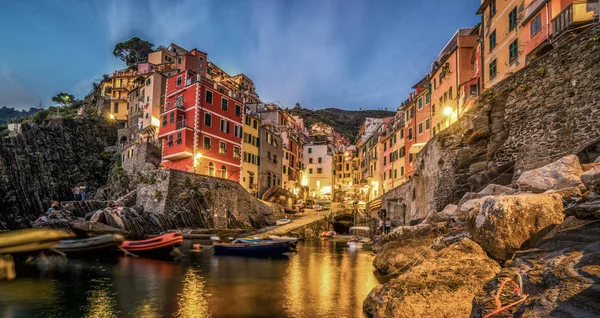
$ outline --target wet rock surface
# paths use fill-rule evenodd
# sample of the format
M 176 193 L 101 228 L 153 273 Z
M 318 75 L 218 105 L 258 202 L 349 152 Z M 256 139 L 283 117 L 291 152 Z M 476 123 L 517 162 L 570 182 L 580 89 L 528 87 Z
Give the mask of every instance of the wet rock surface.
M 524 172 L 518 179 L 516 183 L 521 191 L 528 191 L 536 193 L 540 193 L 549 190 L 555 190 L 572 187 L 577 187 L 584 186 L 580 178 L 583 173 L 583 170 L 577 156 L 575 155 L 568 155 L 552 163 L 536 169 Z

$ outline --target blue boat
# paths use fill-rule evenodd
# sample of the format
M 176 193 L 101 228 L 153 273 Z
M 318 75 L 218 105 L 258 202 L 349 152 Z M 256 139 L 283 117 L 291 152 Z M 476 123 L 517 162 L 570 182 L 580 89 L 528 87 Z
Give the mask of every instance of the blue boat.
M 252 256 L 265 256 L 282 254 L 290 251 L 290 241 L 264 240 L 237 240 L 231 243 L 212 243 L 216 255 L 229 255 Z

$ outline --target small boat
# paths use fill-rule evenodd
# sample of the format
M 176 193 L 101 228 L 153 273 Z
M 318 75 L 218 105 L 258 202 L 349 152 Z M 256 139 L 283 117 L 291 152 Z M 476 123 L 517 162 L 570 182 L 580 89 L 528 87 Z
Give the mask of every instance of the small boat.
M 61 240 L 54 248 L 64 253 L 75 253 L 98 252 L 108 252 L 120 246 L 124 242 L 124 237 L 119 234 L 107 234 L 89 238 L 66 240 Z
M 216 255 L 228 255 L 251 256 L 265 256 L 282 254 L 290 251 L 290 241 L 264 240 L 242 240 L 233 241 L 232 243 L 220 243 L 214 242 L 213 247 Z
M 133 241 L 125 241 L 121 244 L 121 248 L 136 255 L 144 254 L 163 255 L 169 255 L 174 249 L 182 244 L 184 239 L 180 233 L 173 232 L 171 233 L 167 233 L 150 239 Z
M 23 230 L 13 231 L 0 234 L 0 254 L 23 253 L 46 250 L 54 247 L 62 240 L 72 237 L 73 235 L 65 231 L 49 229 L 27 229 Z
M 347 244 L 350 249 L 354 249 L 361 248 L 363 247 L 365 243 L 367 243 L 371 241 L 368 237 L 364 237 L 369 235 L 370 229 L 369 227 L 365 227 L 355 226 L 356 227 L 351 227 L 349 230 L 350 234 L 352 237 L 347 243 Z
M 282 225 L 288 224 L 292 221 L 290 220 L 292 219 L 286 218 L 278 220 L 277 219 L 276 224 L 277 226 Z

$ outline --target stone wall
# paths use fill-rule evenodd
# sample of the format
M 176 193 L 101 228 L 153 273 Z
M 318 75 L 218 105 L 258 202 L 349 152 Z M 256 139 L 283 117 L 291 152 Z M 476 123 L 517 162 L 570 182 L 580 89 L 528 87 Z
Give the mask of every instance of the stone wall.
M 138 172 L 152 170 L 156 169 L 160 164 L 161 153 L 160 149 L 151 143 L 141 142 L 135 142 L 126 146 L 121 150 L 122 166 L 125 171 L 130 174 L 137 174 Z
M 220 228 L 256 228 L 272 224 L 276 218 L 283 213 L 281 206 L 265 202 L 257 199 L 247 192 L 239 183 L 229 180 L 175 170 L 161 169 L 156 171 L 140 173 L 137 188 L 137 205 L 143 206 L 145 211 L 168 214 L 183 211 L 204 214 L 209 227 Z
M 88 189 L 88 196 L 92 197 L 97 188 L 106 183 L 108 173 L 113 163 L 114 153 L 104 152 L 105 148 L 116 144 L 117 128 L 98 118 L 91 118 L 82 120 L 64 119 L 55 119 L 46 125 L 42 125 L 23 123 L 18 134 L 0 139 L 0 197 L 0 229 L 13 229 L 27 226 L 49 207 L 52 200 L 72 200 L 71 188 L 77 185 L 85 185 Z
M 600 27 L 596 25 L 570 41 L 539 58 L 490 89 L 485 90 L 470 109 L 455 123 L 432 139 L 417 156 L 415 162 L 415 174 L 408 182 L 382 195 L 383 204 L 392 217 L 400 221 L 424 218 L 431 210 L 440 211 L 448 204 L 457 202 L 468 191 L 479 191 L 489 183 L 510 185 L 522 172 L 545 165 L 566 154 L 577 153 L 597 143 L 600 136 Z M 594 157 L 587 153 L 585 157 Z

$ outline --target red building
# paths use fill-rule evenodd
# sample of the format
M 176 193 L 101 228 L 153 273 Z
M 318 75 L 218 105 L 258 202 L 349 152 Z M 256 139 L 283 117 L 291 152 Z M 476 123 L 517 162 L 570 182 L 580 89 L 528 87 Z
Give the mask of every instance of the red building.
M 162 140 L 162 163 L 164 167 L 220 177 L 235 181 L 240 182 L 243 115 L 242 107 L 243 103 L 241 95 L 206 77 L 206 54 L 195 49 L 181 57 L 181 63 L 177 57 L 178 68 L 188 67 L 167 79 L 164 108 L 161 113 L 160 132 L 159 136 Z

